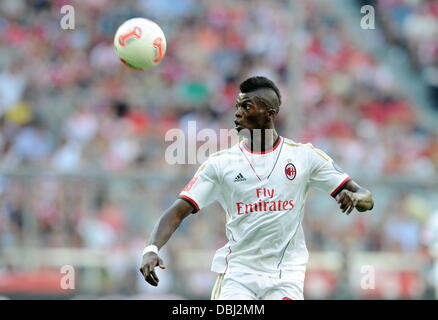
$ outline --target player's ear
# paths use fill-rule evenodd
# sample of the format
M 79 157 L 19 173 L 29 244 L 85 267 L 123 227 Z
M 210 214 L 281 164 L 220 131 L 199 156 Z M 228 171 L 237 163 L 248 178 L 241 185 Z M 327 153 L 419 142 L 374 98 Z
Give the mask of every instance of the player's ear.
M 275 109 L 271 108 L 268 110 L 268 115 L 272 118 L 274 118 L 276 114 L 276 113 Z

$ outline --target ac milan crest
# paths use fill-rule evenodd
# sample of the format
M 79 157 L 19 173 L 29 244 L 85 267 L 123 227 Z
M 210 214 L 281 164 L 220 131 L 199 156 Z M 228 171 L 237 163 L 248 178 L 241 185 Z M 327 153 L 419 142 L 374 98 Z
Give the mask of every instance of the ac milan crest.
M 293 180 L 296 176 L 296 168 L 292 163 L 288 163 L 285 168 L 285 173 L 286 177 L 290 180 Z

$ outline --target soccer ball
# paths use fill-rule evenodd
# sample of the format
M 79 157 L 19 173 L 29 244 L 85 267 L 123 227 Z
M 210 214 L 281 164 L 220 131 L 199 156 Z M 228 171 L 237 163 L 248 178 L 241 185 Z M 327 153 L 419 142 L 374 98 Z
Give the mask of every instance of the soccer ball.
M 164 34 L 159 25 L 152 21 L 144 18 L 133 18 L 124 22 L 117 30 L 114 39 L 114 44 L 117 55 L 122 62 L 129 67 L 141 70 L 146 70 L 151 68 L 158 64 L 163 58 L 166 52 L 166 39 Z

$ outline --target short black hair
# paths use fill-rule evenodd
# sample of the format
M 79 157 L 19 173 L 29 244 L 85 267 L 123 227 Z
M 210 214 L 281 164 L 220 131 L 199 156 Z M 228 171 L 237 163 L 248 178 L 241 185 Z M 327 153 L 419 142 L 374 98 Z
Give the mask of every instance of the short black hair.
M 258 89 L 265 88 L 269 88 L 275 91 L 279 101 L 279 105 L 281 105 L 281 96 L 280 92 L 278 88 L 273 81 L 265 77 L 261 76 L 255 76 L 247 79 L 240 84 L 240 90 L 242 93 L 246 93 L 254 91 Z

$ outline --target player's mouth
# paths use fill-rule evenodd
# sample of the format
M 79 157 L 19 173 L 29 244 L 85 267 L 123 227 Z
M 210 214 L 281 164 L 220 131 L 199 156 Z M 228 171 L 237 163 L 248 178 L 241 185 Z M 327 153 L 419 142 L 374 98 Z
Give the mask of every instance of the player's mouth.
M 235 127 L 235 129 L 239 130 L 243 128 L 242 127 L 241 125 L 238 121 L 234 121 Z

